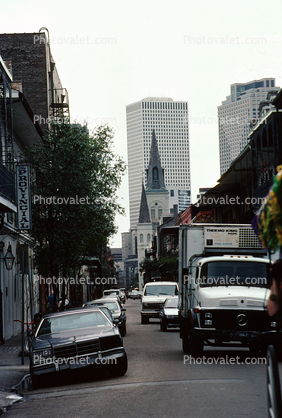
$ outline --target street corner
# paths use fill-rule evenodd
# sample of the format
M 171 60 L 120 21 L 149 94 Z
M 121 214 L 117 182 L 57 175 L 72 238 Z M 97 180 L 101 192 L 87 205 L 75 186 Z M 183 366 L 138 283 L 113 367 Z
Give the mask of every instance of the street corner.
M 8 409 L 10 407 L 15 403 L 21 401 L 23 397 L 22 396 L 15 393 L 3 391 L 0 391 L 0 415 L 4 414 Z

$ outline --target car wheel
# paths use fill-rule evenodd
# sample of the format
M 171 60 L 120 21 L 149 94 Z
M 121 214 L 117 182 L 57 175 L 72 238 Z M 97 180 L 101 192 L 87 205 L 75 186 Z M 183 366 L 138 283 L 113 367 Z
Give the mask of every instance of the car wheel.
M 120 329 L 120 333 L 123 338 L 126 334 L 126 325 L 125 325 Z
M 141 315 L 141 324 L 148 324 L 149 322 L 149 318 L 145 317 L 146 316 Z
M 163 321 L 160 323 L 161 331 L 166 332 L 167 330 L 167 326 Z
M 32 383 L 32 387 L 34 390 L 40 387 L 42 383 L 42 378 L 38 377 L 40 376 L 35 376 L 31 371 L 30 376 L 31 374 Z
M 114 377 L 123 376 L 127 371 L 128 365 L 127 356 L 125 352 L 125 356 L 121 359 L 117 360 L 116 364 L 112 364 L 108 366 L 108 370 L 110 374 Z
M 269 346 L 267 353 L 267 396 L 269 417 L 281 417 L 282 410 L 281 399 L 281 390 L 279 372 L 278 365 L 275 353 L 275 350 L 273 346 Z

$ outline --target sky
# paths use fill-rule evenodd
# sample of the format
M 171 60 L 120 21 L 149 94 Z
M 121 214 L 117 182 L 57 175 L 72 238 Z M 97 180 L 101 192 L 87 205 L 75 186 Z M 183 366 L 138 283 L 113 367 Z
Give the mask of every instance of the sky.
M 230 92 L 230 85 L 268 77 L 275 77 L 277 86 L 282 87 L 282 29 L 281 20 L 282 0 L 272 0 L 269 4 L 261 0 L 239 0 L 231 2 L 224 0 L 86 0 L 50 0 L 46 1 L 30 0 L 0 0 L 1 21 L 0 33 L 38 32 L 43 26 L 49 29 L 51 49 L 63 86 L 68 90 L 71 121 L 82 123 L 87 122 L 90 131 L 100 124 L 107 124 L 114 129 L 114 152 L 127 161 L 126 105 L 148 97 L 169 97 L 174 100 L 188 101 L 192 203 L 195 203 L 199 187 L 214 187 L 220 176 L 217 108 Z M 118 232 L 110 241 L 110 247 L 121 247 L 121 233 L 129 231 L 128 177 L 125 173 L 118 195 L 120 204 L 125 208 L 126 216 L 117 215 Z

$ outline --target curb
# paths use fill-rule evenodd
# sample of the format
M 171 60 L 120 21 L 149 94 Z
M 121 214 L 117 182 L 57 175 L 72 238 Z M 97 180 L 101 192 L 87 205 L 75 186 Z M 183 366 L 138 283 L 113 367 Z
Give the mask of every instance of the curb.
M 26 374 L 21 380 L 18 384 L 12 386 L 11 388 L 11 392 L 6 392 L 5 400 L 3 404 L 1 405 L 0 406 L 0 415 L 4 414 L 6 412 L 10 409 L 13 404 L 20 402 L 23 398 L 23 393 L 21 392 L 24 392 L 28 390 L 30 386 L 30 374 Z

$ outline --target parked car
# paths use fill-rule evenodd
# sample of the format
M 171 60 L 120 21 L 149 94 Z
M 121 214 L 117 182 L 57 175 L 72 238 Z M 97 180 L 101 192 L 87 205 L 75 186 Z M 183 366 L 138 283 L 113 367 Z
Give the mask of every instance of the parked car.
M 121 290 L 120 289 L 120 294 L 121 302 L 124 303 L 126 302 L 127 298 L 125 291 Z
M 132 290 L 130 294 L 130 298 L 135 300 L 136 299 L 141 299 L 142 295 L 142 292 L 139 291 L 134 289 L 135 290 Z
M 127 302 L 126 301 L 126 296 L 124 292 L 119 289 L 108 289 L 103 291 L 103 297 L 116 297 L 123 303 Z
M 96 307 L 100 307 L 98 308 L 103 311 L 110 321 L 115 325 L 119 324 L 118 323 L 118 320 L 113 318 L 112 314 L 108 307 L 105 305 L 100 305 Z M 85 306 L 85 308 L 90 307 L 92 306 L 90 304 L 89 306 Z
M 163 331 L 167 331 L 168 326 L 169 327 L 180 327 L 180 319 L 178 309 L 178 297 L 169 297 L 171 298 L 167 298 L 162 309 L 161 309 L 159 313 L 160 319 L 160 329 Z
M 115 298 L 110 298 L 102 297 L 104 298 L 94 300 L 89 302 L 85 302 L 84 306 L 99 306 L 104 305 L 108 307 L 114 319 L 118 319 L 118 327 L 120 331 L 121 336 L 124 337 L 126 334 L 126 316 L 125 312 L 126 310 L 119 301 Z
M 42 317 L 41 321 L 32 339 L 30 354 L 30 372 L 34 386 L 38 384 L 47 373 L 56 373 L 66 370 L 70 370 L 98 364 L 106 366 L 113 376 L 121 376 L 125 374 L 127 370 L 127 357 L 126 352 L 123 346 L 123 341 L 117 328 L 109 319 L 102 310 L 97 307 L 92 307 L 87 309 L 82 308 L 53 313 L 48 314 Z

